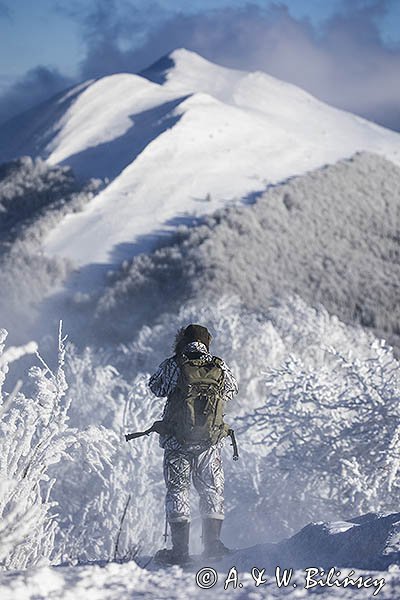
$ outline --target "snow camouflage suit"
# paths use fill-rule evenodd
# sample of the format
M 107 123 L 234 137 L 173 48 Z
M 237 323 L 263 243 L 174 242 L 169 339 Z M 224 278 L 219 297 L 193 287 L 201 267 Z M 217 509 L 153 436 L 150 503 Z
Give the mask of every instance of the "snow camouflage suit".
M 160 445 L 164 450 L 163 472 L 167 489 L 166 500 L 166 514 L 168 522 L 190 521 L 190 506 L 189 493 L 191 475 L 195 487 L 199 495 L 199 507 L 202 518 L 224 519 L 224 476 L 221 453 L 223 440 L 212 446 L 197 444 L 183 447 L 173 435 L 160 435 Z M 149 387 L 154 394 L 159 397 L 167 397 L 172 393 L 176 386 L 179 374 L 179 366 L 174 356 L 165 360 L 159 367 L 157 371 L 149 380 Z M 237 382 L 228 366 L 222 361 L 221 367 L 224 372 L 223 396 L 226 401 L 232 398 L 238 390 Z M 212 361 L 212 357 L 204 343 L 196 341 L 186 345 L 183 350 L 185 354 L 196 352 L 200 353 L 203 361 L 208 362 Z

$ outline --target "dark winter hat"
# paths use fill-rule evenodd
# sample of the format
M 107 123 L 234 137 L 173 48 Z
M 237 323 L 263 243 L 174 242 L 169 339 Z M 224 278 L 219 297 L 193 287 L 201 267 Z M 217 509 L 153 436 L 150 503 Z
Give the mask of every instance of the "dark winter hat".
M 212 337 L 210 333 L 207 328 L 197 324 L 190 324 L 185 328 L 181 328 L 177 333 L 175 341 L 175 353 L 181 353 L 186 345 L 194 341 L 198 341 L 204 344 L 208 351 Z

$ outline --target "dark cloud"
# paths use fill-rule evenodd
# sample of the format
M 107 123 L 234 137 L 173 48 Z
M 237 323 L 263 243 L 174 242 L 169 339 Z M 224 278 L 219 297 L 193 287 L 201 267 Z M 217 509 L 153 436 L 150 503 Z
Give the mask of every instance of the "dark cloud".
M 0 98 L 0 123 L 44 101 L 72 84 L 72 80 L 60 74 L 57 70 L 41 66 L 29 71 L 23 78 L 12 85 Z
M 79 22 L 82 29 L 82 37 L 87 49 L 87 53 L 81 65 L 81 72 L 83 77 L 95 77 L 120 71 L 134 72 L 149 65 L 148 60 L 153 61 L 161 58 L 156 49 L 149 53 L 147 48 L 160 28 L 163 29 L 163 25 L 170 22 L 168 13 L 154 2 L 147 2 L 145 6 L 139 8 L 127 0 L 97 0 L 92 10 L 88 10 L 77 1 L 70 15 Z M 172 48 L 164 38 L 160 46 L 162 54 Z M 142 57 L 141 49 L 142 45 L 146 48 Z
M 10 8 L 2 2 L 0 2 L 0 18 L 5 18 L 11 20 L 12 14 Z
M 388 47 L 381 39 L 378 23 L 385 16 L 390 5 L 390 0 L 358 0 L 343 2 L 341 10 L 316 30 L 310 21 L 294 19 L 283 4 L 275 5 L 266 10 L 253 3 L 241 8 L 227 8 L 189 15 L 168 13 L 153 3 L 147 3 L 145 10 L 126 0 L 98 0 L 90 11 L 87 3 L 76 0 L 68 7 L 68 16 L 79 21 L 86 52 L 80 67 L 81 80 L 117 72 L 138 72 L 175 48 L 186 47 L 217 63 L 246 70 L 261 70 L 305 88 L 316 96 L 336 106 L 359 114 L 392 128 L 400 130 L 400 46 Z M 14 99 L 18 99 L 18 89 L 27 90 L 30 84 L 35 98 L 38 94 L 31 77 L 14 87 Z M 61 84 L 62 76 L 58 73 L 54 84 Z M 45 96 L 46 90 L 41 90 L 41 98 Z M 4 98 L 0 103 L 0 109 L 4 107 Z

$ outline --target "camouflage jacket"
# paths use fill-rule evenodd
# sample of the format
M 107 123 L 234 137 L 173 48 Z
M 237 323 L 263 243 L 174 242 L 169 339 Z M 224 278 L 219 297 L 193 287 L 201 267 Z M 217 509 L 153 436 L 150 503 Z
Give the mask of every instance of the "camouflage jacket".
M 179 366 L 176 359 L 176 355 L 168 358 L 160 364 L 157 371 L 152 375 L 148 383 L 149 386 L 154 395 L 158 397 L 167 397 L 175 390 L 179 375 Z M 223 394 L 226 401 L 231 400 L 238 391 L 238 385 L 236 379 L 229 368 L 223 360 L 221 366 L 225 374 L 224 383 Z M 200 342 L 193 342 L 184 347 L 184 353 L 197 352 L 201 353 L 202 359 L 206 362 L 211 362 L 213 357 L 208 351 L 205 345 Z M 171 435 L 166 436 L 160 435 L 160 446 L 164 448 L 176 448 L 180 447 L 179 442 Z

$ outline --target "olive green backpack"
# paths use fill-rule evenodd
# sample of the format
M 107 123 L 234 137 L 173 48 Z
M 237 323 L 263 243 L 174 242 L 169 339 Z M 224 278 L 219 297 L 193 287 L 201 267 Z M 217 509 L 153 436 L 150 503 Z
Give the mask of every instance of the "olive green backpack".
M 181 444 L 194 444 L 198 443 L 212 445 L 216 444 L 220 439 L 230 434 L 230 429 L 223 419 L 225 401 L 223 395 L 223 387 L 225 375 L 222 365 L 222 359 L 213 356 L 212 361 L 205 362 L 203 358 L 190 359 L 184 355 L 177 357 L 180 372 L 175 390 L 170 396 L 167 403 L 163 419 L 169 430 Z

